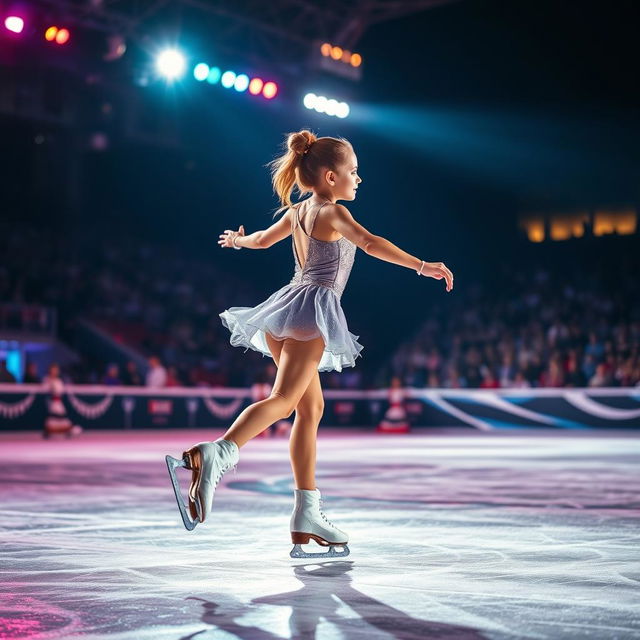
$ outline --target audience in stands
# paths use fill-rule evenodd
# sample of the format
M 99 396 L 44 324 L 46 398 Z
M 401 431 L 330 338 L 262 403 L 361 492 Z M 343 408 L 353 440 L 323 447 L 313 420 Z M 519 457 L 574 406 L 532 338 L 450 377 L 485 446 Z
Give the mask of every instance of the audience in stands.
M 0 299 L 11 302 L 56 307 L 63 340 L 71 336 L 78 320 L 84 318 L 149 361 L 145 378 L 132 360 L 122 369 L 88 357 L 65 373 L 78 383 L 166 386 L 250 386 L 273 361 L 262 354 L 230 346 L 228 330 L 222 326 L 217 313 L 231 305 L 253 304 L 265 295 L 233 274 L 223 273 L 209 261 L 188 256 L 179 245 L 159 245 L 126 237 L 110 238 L 103 231 L 84 246 L 69 236 L 29 226 L 0 235 Z M 397 375 L 405 386 L 436 388 L 527 388 L 640 386 L 640 298 L 637 281 L 638 264 L 618 264 L 614 261 L 603 261 L 585 268 L 576 262 L 575 268 L 537 267 L 527 263 L 505 264 L 495 275 L 496 284 L 458 281 L 455 291 L 447 302 L 430 305 L 412 338 L 401 343 L 377 373 L 366 372 L 381 387 Z M 324 388 L 363 388 L 362 361 L 355 368 L 324 374 Z M 12 378 L 5 365 L 0 367 L 0 378 Z M 35 370 L 28 379 L 39 379 Z
M 456 300 L 443 311 L 441 305 L 435 304 L 413 338 L 401 344 L 391 358 L 387 368 L 390 376 L 399 375 L 407 386 L 443 388 L 601 387 L 640 386 L 640 298 L 634 270 L 617 264 L 596 268 L 587 276 L 579 270 L 552 274 L 550 268 L 530 268 L 520 264 L 516 270 L 505 266 L 500 290 L 476 285 L 465 290 L 458 286 Z M 607 289 L 608 282 L 615 282 L 615 289 Z

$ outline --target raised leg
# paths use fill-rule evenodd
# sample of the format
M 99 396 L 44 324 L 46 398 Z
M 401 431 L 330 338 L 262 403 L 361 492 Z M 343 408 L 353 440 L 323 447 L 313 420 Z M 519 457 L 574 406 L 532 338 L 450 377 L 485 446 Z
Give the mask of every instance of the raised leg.
M 277 374 L 270 397 L 246 407 L 233 423 L 224 435 L 223 439 L 235 441 L 239 448 L 276 421 L 290 416 L 307 388 L 312 377 L 317 371 L 317 367 L 324 350 L 324 340 L 320 337 L 309 341 L 300 341 L 287 338 L 282 343 Z
M 276 421 L 290 416 L 317 370 L 318 363 L 324 350 L 324 343 L 321 337 L 310 341 L 284 340 L 280 348 L 278 372 L 270 397 L 249 406 L 240 414 L 222 438 L 214 442 L 202 442 L 184 452 L 181 460 L 167 456 L 166 461 L 183 522 L 187 529 L 191 529 L 208 518 L 212 506 L 215 489 L 223 474 L 238 462 L 239 448 Z M 192 479 L 188 494 L 188 507 L 183 502 L 176 476 L 176 470 L 180 465 L 192 471 Z

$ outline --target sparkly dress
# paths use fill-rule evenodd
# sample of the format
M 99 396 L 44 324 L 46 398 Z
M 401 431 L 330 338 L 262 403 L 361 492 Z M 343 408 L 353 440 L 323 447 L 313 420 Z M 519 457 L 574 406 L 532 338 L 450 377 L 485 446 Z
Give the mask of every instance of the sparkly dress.
M 232 307 L 219 314 L 223 324 L 231 333 L 230 342 L 232 346 L 241 346 L 272 356 L 265 338 L 265 332 L 269 332 L 277 341 L 289 337 L 303 342 L 322 336 L 326 347 L 318 365 L 318 371 L 341 371 L 344 367 L 355 367 L 355 361 L 364 347 L 356 339 L 360 337 L 350 333 L 340 301 L 351 271 L 357 246 L 344 237 L 336 241 L 323 241 L 311 236 L 315 220 L 319 211 L 328 202 L 306 208 L 312 212 L 308 233 L 301 222 L 299 208 L 305 201 L 292 208 L 293 218 L 291 235 L 294 260 L 294 275 L 289 283 L 275 292 L 266 300 L 254 307 Z M 300 245 L 306 255 L 302 262 L 298 250 Z M 296 245 L 296 231 L 301 241 Z

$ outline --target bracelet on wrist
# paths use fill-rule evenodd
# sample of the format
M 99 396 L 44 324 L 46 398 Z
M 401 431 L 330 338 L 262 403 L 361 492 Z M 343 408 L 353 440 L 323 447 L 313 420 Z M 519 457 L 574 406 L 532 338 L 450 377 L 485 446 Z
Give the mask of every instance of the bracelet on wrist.
M 425 263 L 425 262 L 423 259 L 419 270 L 416 270 L 416 272 L 418 276 L 422 275 L 422 271 L 424 267 Z
M 232 244 L 234 249 L 239 250 L 243 248 L 236 245 L 236 240 L 238 236 L 234 236 L 232 240 Z

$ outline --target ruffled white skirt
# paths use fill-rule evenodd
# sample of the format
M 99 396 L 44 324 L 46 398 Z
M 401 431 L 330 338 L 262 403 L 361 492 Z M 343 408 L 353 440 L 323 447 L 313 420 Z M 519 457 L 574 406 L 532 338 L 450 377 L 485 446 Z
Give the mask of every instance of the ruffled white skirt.
M 223 324 L 231 331 L 230 345 L 250 348 L 263 354 L 273 357 L 266 341 L 265 332 L 270 333 L 277 341 L 289 337 L 297 340 L 306 341 L 322 336 L 326 347 L 318 366 L 318 371 L 340 371 L 346 367 L 354 367 L 356 359 L 364 348 L 356 339 L 360 337 L 350 333 L 337 293 L 328 287 L 315 284 L 287 284 L 255 307 L 232 307 L 219 314 Z

